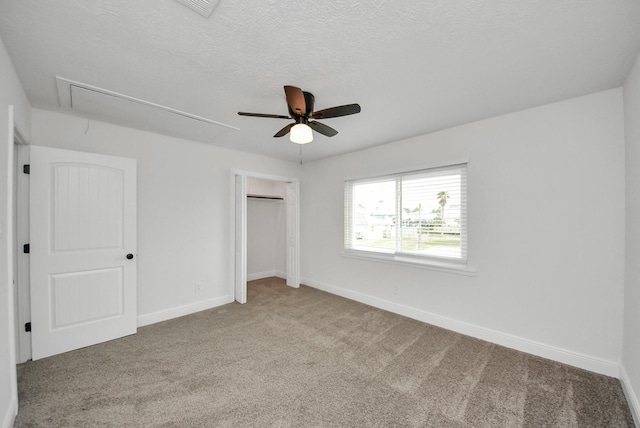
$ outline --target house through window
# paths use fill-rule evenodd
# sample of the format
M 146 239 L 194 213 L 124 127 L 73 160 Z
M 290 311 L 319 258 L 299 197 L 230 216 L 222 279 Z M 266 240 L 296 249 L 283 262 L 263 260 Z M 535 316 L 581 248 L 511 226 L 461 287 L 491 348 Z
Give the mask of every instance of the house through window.
M 379 257 L 401 258 L 406 261 L 414 260 L 421 263 L 437 260 L 462 263 L 466 262 L 467 235 L 466 224 L 466 163 L 451 166 L 414 171 L 379 177 L 345 182 L 345 221 L 344 246 L 346 252 Z

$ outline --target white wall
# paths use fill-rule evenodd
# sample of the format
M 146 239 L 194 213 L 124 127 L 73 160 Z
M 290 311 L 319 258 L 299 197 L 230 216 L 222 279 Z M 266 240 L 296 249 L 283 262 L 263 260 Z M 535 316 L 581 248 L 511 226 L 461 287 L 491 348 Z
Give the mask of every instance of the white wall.
M 231 168 L 281 176 L 298 177 L 299 165 L 250 154 L 108 124 L 41 110 L 33 109 L 33 144 L 128 157 L 138 159 L 138 303 L 139 325 L 146 324 L 233 301 L 233 263 L 230 256 L 231 237 L 230 200 L 230 186 Z M 194 290 L 194 283 L 203 284 L 203 291 L 197 295 Z
M 284 201 L 277 201 L 266 199 L 256 199 L 248 198 L 247 205 L 247 278 L 251 280 L 274 276 L 286 278 L 286 241 L 285 237 L 286 229 L 286 210 Z
M 271 180 L 252 177 L 247 177 L 247 194 L 250 195 L 277 197 L 285 198 L 286 194 L 286 186 L 285 182 Z
M 286 278 L 286 208 L 284 199 L 286 195 L 286 183 L 278 181 L 247 177 L 247 194 L 282 198 L 282 200 L 248 198 L 247 205 L 247 279 L 252 280 L 274 276 Z
M 627 388 L 627 395 L 636 419 L 636 423 L 640 425 L 640 275 L 640 58 L 639 56 L 624 86 L 625 129 L 626 139 L 626 283 L 625 293 L 623 353 L 622 357 L 623 371 L 622 376 Z
M 505 345 L 615 376 L 621 355 L 624 257 L 624 145 L 622 89 L 615 89 L 461 126 L 309 164 L 303 168 L 301 215 L 302 274 L 304 283 Z M 478 273 L 473 277 L 341 257 L 343 238 L 343 180 L 423 167 L 468 158 L 468 199 L 469 263 Z
M 10 427 L 17 411 L 16 369 L 15 364 L 14 300 L 13 279 L 13 226 L 12 222 L 13 200 L 13 165 L 14 147 L 11 135 L 13 127 L 10 123 L 9 106 L 13 106 L 14 123 L 18 127 L 25 138 L 29 139 L 30 121 L 30 106 L 7 53 L 3 43 L 0 39 L 0 427 Z

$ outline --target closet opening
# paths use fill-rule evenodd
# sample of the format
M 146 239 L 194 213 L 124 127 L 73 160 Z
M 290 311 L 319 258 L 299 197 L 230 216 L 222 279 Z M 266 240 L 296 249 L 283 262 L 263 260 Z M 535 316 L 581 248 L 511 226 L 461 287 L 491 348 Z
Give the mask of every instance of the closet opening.
M 232 170 L 233 200 L 232 206 L 233 212 L 231 217 L 234 221 L 233 260 L 234 281 L 232 294 L 238 303 L 247 303 L 247 281 L 275 276 L 285 278 L 287 285 L 296 288 L 300 285 L 299 269 L 299 184 L 297 179 L 236 170 Z
M 277 277 L 286 279 L 286 205 L 285 200 L 287 183 L 278 181 L 247 177 L 247 281 L 251 281 L 271 277 Z

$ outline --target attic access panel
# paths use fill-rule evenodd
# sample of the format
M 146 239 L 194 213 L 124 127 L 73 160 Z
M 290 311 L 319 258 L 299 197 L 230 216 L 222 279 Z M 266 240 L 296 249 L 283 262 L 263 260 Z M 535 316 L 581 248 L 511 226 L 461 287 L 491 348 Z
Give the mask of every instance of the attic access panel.
M 206 18 L 210 16 L 213 10 L 216 6 L 219 0 L 175 0 L 195 11 Z
M 89 85 L 57 77 L 58 94 L 61 107 L 66 108 L 94 119 L 172 136 L 205 142 L 209 142 L 231 129 L 239 130 L 238 128 L 206 118 L 150 102 Z

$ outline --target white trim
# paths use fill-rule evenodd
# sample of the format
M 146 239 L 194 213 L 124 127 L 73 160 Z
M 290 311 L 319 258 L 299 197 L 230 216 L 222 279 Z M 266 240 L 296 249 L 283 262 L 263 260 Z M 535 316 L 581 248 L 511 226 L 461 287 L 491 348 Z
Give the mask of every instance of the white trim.
M 463 264 L 453 262 L 441 261 L 437 261 L 433 259 L 423 258 L 417 258 L 403 257 L 400 255 L 377 253 L 350 249 L 344 251 L 340 254 L 344 257 L 362 260 L 381 262 L 391 264 L 411 267 L 456 274 L 468 276 L 476 276 L 476 269 Z
M 350 290 L 317 281 L 307 278 L 303 278 L 303 284 L 362 303 L 397 314 L 473 337 L 503 346 L 556 361 L 598 373 L 618 378 L 621 368 L 617 362 L 596 358 L 513 335 L 456 320 L 443 316 Z
M 295 288 L 300 288 L 300 195 L 299 191 L 300 187 L 298 181 L 286 183 L 286 212 L 285 219 L 286 225 L 285 229 L 286 241 L 286 285 Z
M 105 95 L 154 108 L 159 109 L 174 114 L 205 123 L 217 125 L 238 131 L 241 130 L 237 127 L 183 111 L 166 106 L 116 92 L 95 86 L 75 81 L 58 76 L 56 76 L 56 85 L 60 106 L 65 109 L 73 109 L 73 101 L 71 93 L 71 87 L 76 87 Z
M 640 427 L 640 402 L 638 396 L 634 390 L 631 382 L 625 369 L 624 365 L 620 365 L 620 378 L 623 390 L 626 398 L 636 426 Z
M 137 318 L 137 326 L 141 327 L 172 319 L 221 306 L 233 302 L 234 300 L 233 296 L 227 296 L 229 295 L 175 307 L 143 315 L 139 315 Z
M 247 281 L 252 281 L 276 276 L 276 273 L 275 269 L 273 270 L 266 271 L 260 272 L 247 274 Z
M 18 401 L 18 392 L 16 366 L 17 349 L 16 322 L 17 312 L 14 280 L 15 276 L 15 265 L 14 260 L 16 248 L 16 239 L 14 225 L 15 220 L 14 207 L 14 182 L 16 173 L 14 170 L 16 158 L 14 143 L 15 122 L 14 117 L 14 106 L 9 104 L 8 109 L 7 157 L 5 166 L 7 167 L 6 176 L 7 181 L 5 190 L 8 198 L 5 214 L 6 218 L 3 246 L 5 244 L 7 267 L 6 272 L 7 294 L 6 316 L 8 335 L 8 345 L 7 349 L 9 366 L 9 378 L 10 398 L 5 415 L 2 422 L 5 426 L 10 427 L 9 422 L 13 423 L 13 419 L 17 413 Z M 0 238 L 2 235 L 2 228 L 0 224 Z
M 275 175 L 246 170 L 231 168 L 231 176 L 238 175 L 242 175 L 253 178 L 265 179 L 265 180 L 285 182 L 299 182 L 299 179 L 294 177 L 282 176 Z
M 247 180 L 246 176 L 240 175 L 235 175 L 231 177 L 234 184 L 234 203 L 233 201 L 234 212 L 232 216 L 234 236 L 232 241 L 234 253 L 233 257 L 234 265 L 233 282 L 234 288 L 232 294 L 236 302 L 241 304 L 245 304 L 247 300 L 247 270 L 248 262 L 247 239 L 247 227 L 248 205 L 246 196 L 247 186 Z
M 30 298 L 30 264 L 29 255 L 20 250 L 22 245 L 29 242 L 29 219 L 30 215 L 29 206 L 29 175 L 22 173 L 20 165 L 29 164 L 29 145 L 17 145 L 17 139 L 15 148 L 17 159 L 16 184 L 17 189 L 16 202 L 16 210 L 17 214 L 16 223 L 16 251 L 15 255 L 17 266 L 15 274 L 17 291 L 17 317 L 18 323 L 16 327 L 17 343 L 17 363 L 24 363 L 32 358 L 31 349 L 31 334 L 19 326 L 23 326 L 31 319 Z
M 14 144 L 19 145 L 28 145 L 30 144 L 28 140 L 24 137 L 24 134 L 17 123 L 14 123 Z
M 343 181 L 352 181 L 357 182 L 357 181 L 381 178 L 388 178 L 385 176 L 392 176 L 417 172 L 429 169 L 433 169 L 450 167 L 458 165 L 465 165 L 470 163 L 469 158 L 461 158 L 445 162 L 439 162 L 423 163 L 413 168 L 407 168 L 399 169 L 397 168 L 385 170 L 377 170 L 376 175 L 362 176 L 349 176 L 344 178 Z
M 286 279 L 286 272 L 274 269 L 270 270 L 261 272 L 251 273 L 247 274 L 247 280 L 252 281 L 266 278 L 275 277 Z
M 2 423 L 2 428 L 12 428 L 14 425 L 15 417 L 17 416 L 18 408 L 18 403 L 17 399 L 12 397 L 6 412 L 3 418 Z

